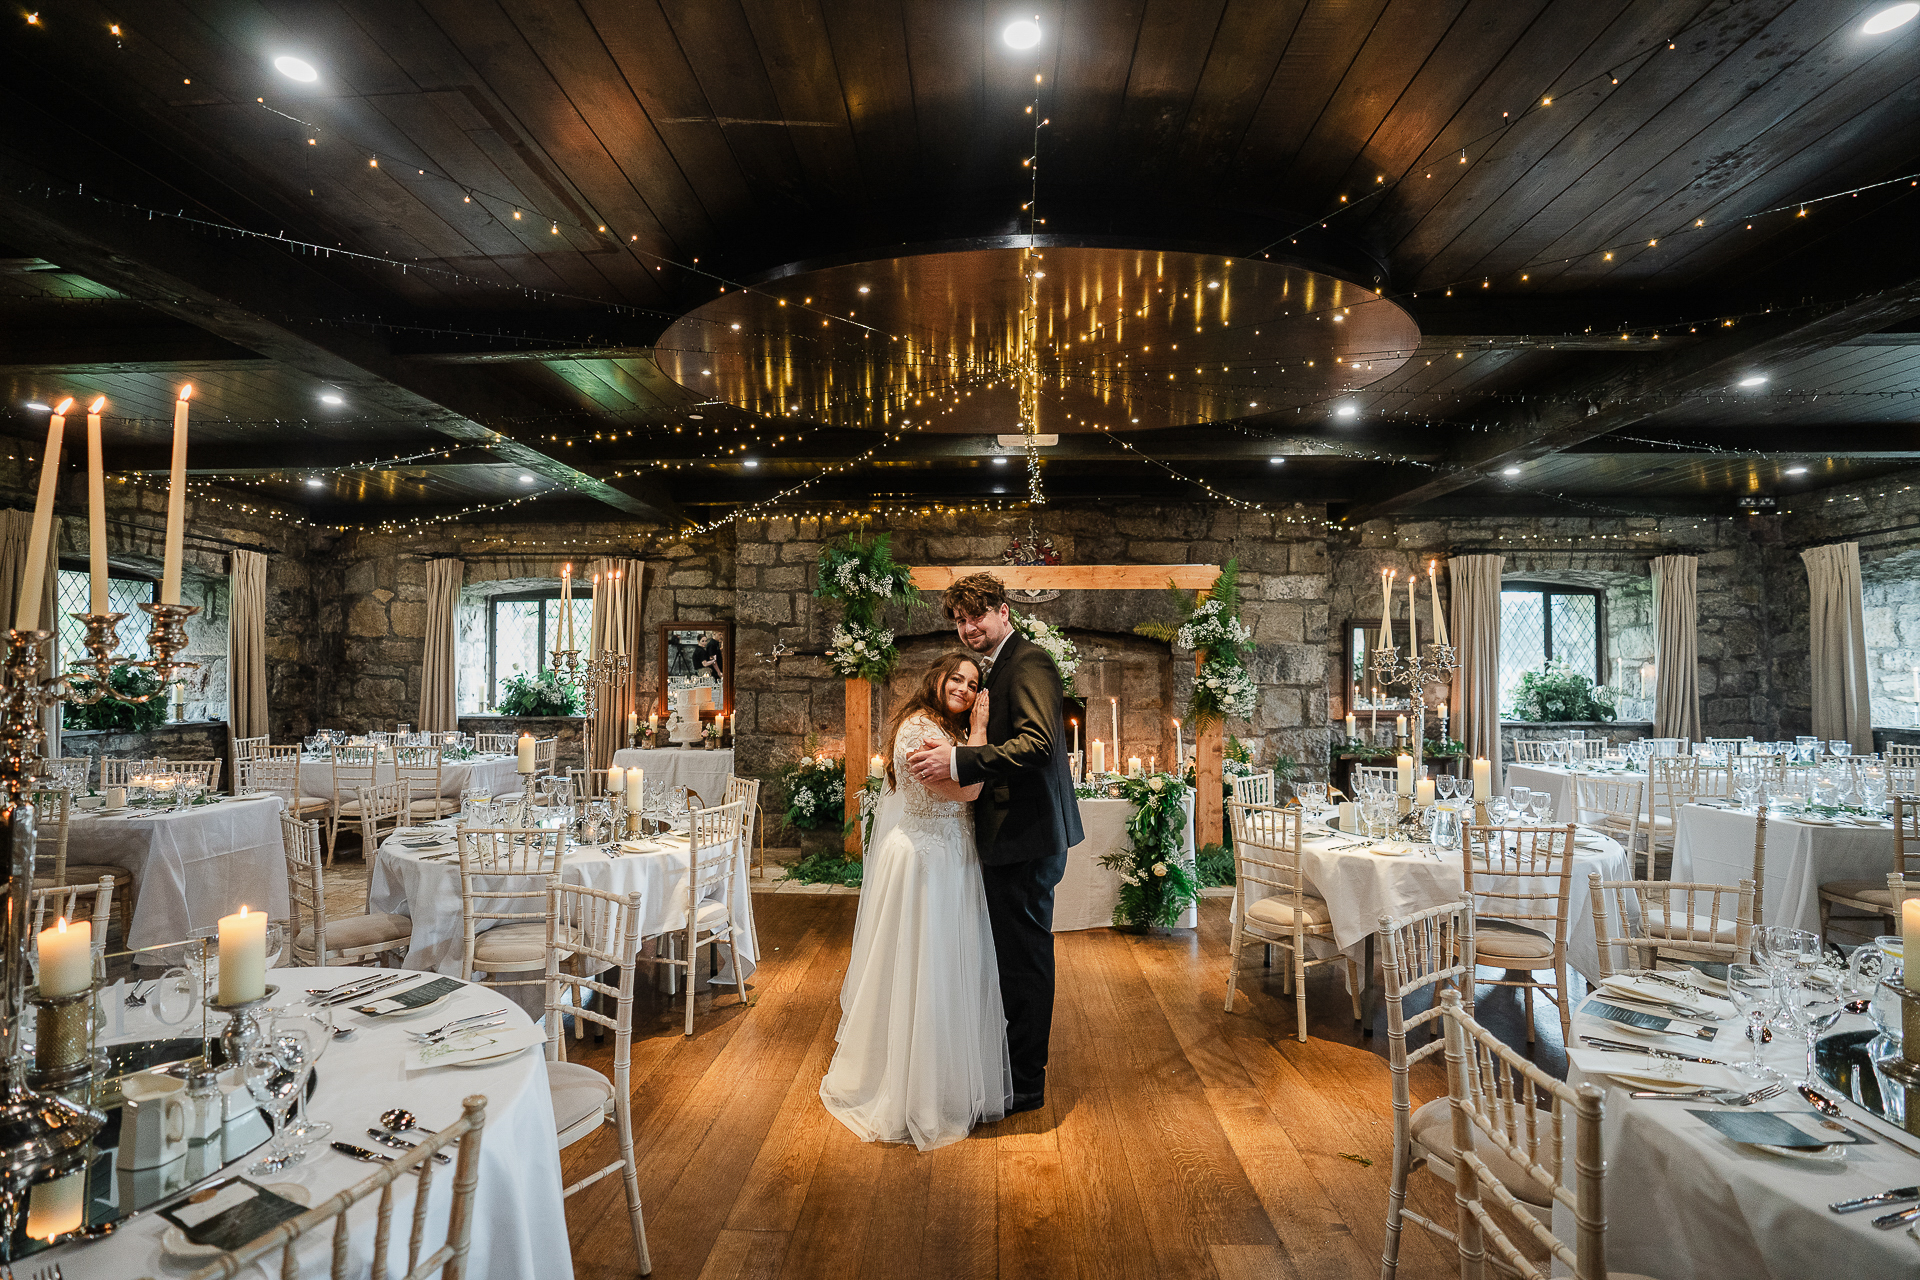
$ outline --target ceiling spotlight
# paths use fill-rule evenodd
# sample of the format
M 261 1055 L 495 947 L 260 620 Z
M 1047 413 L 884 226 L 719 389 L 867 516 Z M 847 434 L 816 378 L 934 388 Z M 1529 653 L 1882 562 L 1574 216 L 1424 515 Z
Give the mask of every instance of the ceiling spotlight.
M 1738 383 L 1739 387 L 1755 387 L 1763 385 L 1769 380 L 1767 375 L 1761 374 L 1754 374 L 1740 379 Z
M 1357 414 L 1357 407 L 1350 404 L 1343 404 L 1336 409 L 1335 416 L 1344 419 L 1349 419 L 1354 418 Z
M 534 483 L 534 477 L 529 474 L 523 473 L 517 478 L 521 484 L 529 484 Z
M 995 486 L 992 491 L 995 494 L 1003 494 L 1007 491 L 1003 487 Z
M 710 376 L 710 370 L 706 369 L 702 369 L 700 373 L 704 376 Z
M 1000 466 L 1006 465 L 1007 459 L 1004 457 L 995 457 L 992 459 L 993 465 Z
M 1809 470 L 1805 465 L 1789 467 L 1785 469 L 1784 474 L 1789 475 L 1800 475 L 1804 474 Z
M 870 287 L 865 285 L 858 286 L 858 292 L 862 294 L 866 294 L 870 292 Z
M 747 468 L 757 468 L 759 464 L 758 459 L 748 458 L 743 460 L 742 465 Z
M 1017 50 L 1031 49 L 1039 43 L 1042 35 L 1038 21 L 1018 20 L 1009 24 L 1003 31 L 1003 39 L 1008 46 Z
M 306 480 L 307 487 L 318 488 L 323 488 L 326 482 L 320 477 L 311 477 Z
M 1284 465 L 1285 459 L 1282 457 L 1272 457 L 1268 459 L 1270 465 Z
M 273 61 L 273 67 L 284 75 L 293 80 L 304 83 L 311 83 L 318 79 L 317 69 L 310 63 L 300 58 L 289 56 L 278 56 Z
M 1504 468 L 1502 474 L 1510 477 L 1519 475 L 1521 470 L 1519 466 L 1515 465 Z
M 1219 282 L 1215 281 L 1209 281 L 1206 287 L 1210 289 L 1215 289 L 1219 288 Z
M 330 405 L 340 405 L 344 403 L 343 397 L 337 394 L 331 393 L 324 393 L 319 396 L 322 403 Z
M 700 414 L 687 414 L 689 420 L 699 421 L 704 420 L 704 415 Z
M 25 407 L 30 410 L 39 411 L 50 411 L 51 407 L 45 404 L 37 402 L 28 402 Z
M 1920 14 L 1920 3 L 1899 3 L 1878 11 L 1863 24 L 1862 31 L 1867 34 L 1880 34 L 1897 28 L 1906 24 Z

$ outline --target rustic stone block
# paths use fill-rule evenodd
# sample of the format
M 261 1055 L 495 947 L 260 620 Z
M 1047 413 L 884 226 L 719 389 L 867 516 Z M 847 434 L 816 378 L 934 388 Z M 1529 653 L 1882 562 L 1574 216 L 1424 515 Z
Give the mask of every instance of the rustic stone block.
M 372 599 L 361 599 L 353 603 L 348 628 L 350 634 L 364 637 L 383 636 L 389 633 L 387 613 L 380 603 Z

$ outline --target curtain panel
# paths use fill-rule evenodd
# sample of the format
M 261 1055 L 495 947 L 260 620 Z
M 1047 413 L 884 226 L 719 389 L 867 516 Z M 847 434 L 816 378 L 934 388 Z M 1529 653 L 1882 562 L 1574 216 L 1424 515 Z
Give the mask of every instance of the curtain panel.
M 1474 555 L 1449 558 L 1451 633 L 1460 665 L 1452 684 L 1451 700 L 1453 721 L 1470 759 L 1485 758 L 1491 762 L 1496 779 L 1501 770 L 1499 663 L 1500 647 L 1501 586 L 1505 558 L 1499 555 Z
M 464 563 L 455 557 L 428 561 L 427 572 L 426 623 L 417 729 L 426 732 L 445 732 L 457 729 L 457 613 L 464 574 Z
M 1698 743 L 1701 738 L 1701 725 L 1698 662 L 1697 557 L 1671 554 L 1651 561 L 1654 596 L 1656 682 L 1654 713 L 1654 737 L 1683 737 Z
M 1812 733 L 1823 740 L 1850 740 L 1855 754 L 1871 754 L 1873 746 L 1859 556 L 1857 543 L 1843 543 L 1808 549 L 1802 553 L 1809 577 L 1810 607 Z
M 644 719 L 645 709 L 638 706 L 638 684 L 646 658 L 643 616 L 644 561 L 621 559 L 599 559 L 588 565 L 589 576 L 599 576 L 591 630 L 595 653 L 617 653 L 629 656 L 627 675 L 613 686 L 596 689 L 595 714 L 588 728 L 591 767 L 603 770 L 611 765 L 614 752 L 627 744 L 627 716 L 637 712 Z
M 265 657 L 267 556 L 252 551 L 235 550 L 230 559 L 231 612 L 228 643 L 229 661 L 229 722 L 234 738 L 262 737 L 269 734 L 268 696 Z
M 13 625 L 19 618 L 19 598 L 26 572 L 33 514 L 28 511 L 9 509 L 0 512 L 0 607 L 6 608 L 7 625 Z M 49 665 L 42 675 L 52 675 L 60 669 L 56 600 L 57 594 L 58 548 L 62 538 L 62 520 L 55 516 L 49 540 L 40 593 L 39 628 L 57 633 L 43 656 Z M 60 754 L 61 707 L 57 704 L 43 711 L 44 755 L 51 758 Z

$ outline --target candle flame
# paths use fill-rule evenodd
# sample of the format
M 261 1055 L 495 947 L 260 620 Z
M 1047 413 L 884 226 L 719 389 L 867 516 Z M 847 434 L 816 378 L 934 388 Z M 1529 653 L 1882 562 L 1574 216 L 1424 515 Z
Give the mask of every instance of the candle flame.
M 57 919 L 56 927 L 59 932 L 63 933 L 67 931 L 68 923 L 65 917 L 61 917 Z
M 98 415 L 106 403 L 106 397 L 100 395 L 89 407 L 87 412 L 91 415 Z
M 60 402 L 53 412 L 55 416 L 63 416 L 73 403 L 72 397 L 67 397 Z
M 182 386 L 177 398 L 181 402 L 185 402 L 189 400 L 193 393 L 193 388 L 191 384 L 186 384 Z

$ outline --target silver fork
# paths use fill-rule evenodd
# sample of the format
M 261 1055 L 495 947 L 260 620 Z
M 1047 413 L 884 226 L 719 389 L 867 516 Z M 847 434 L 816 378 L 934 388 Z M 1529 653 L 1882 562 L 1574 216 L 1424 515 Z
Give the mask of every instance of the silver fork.
M 60 1264 L 56 1262 L 35 1272 L 34 1280 L 64 1280 Z
M 503 1009 L 480 1014 L 472 1015 L 451 1021 L 439 1027 L 424 1031 L 408 1031 L 409 1035 L 417 1039 L 427 1039 L 441 1036 L 451 1030 L 457 1029 L 468 1024 L 504 1016 L 507 1011 Z

